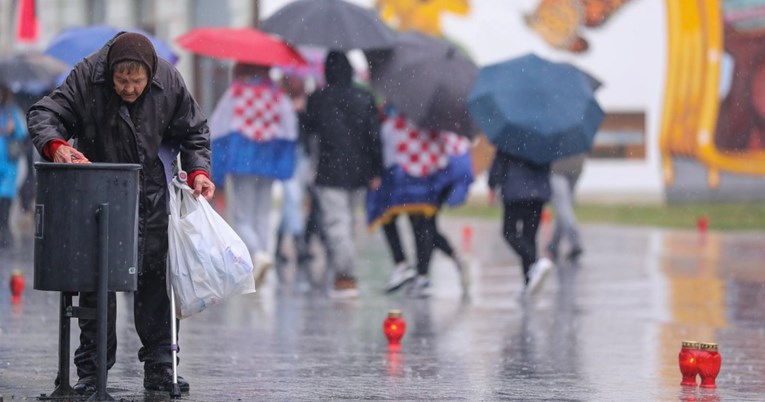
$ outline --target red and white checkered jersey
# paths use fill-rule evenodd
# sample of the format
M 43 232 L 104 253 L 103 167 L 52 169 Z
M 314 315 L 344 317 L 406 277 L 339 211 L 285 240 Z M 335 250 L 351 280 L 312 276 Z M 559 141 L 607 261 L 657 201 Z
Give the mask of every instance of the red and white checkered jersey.
M 238 132 L 255 142 L 263 142 L 278 139 L 297 140 L 297 117 L 287 96 L 282 93 L 280 89 L 271 83 L 263 82 L 250 82 L 234 81 L 218 104 L 210 119 L 210 128 L 213 139 L 227 134 L 231 132 Z
M 397 164 L 409 175 L 417 177 L 425 177 L 445 168 L 448 164 L 450 155 L 462 154 L 468 151 L 470 143 L 467 139 L 452 132 L 417 128 L 413 123 L 402 115 L 385 117 L 381 132 L 383 144 L 385 166 Z
M 235 82 L 232 86 L 234 101 L 232 127 L 247 137 L 258 142 L 268 141 L 274 139 L 279 131 L 280 119 L 279 103 L 282 95 L 273 88 L 267 85 L 257 84 L 253 85 L 239 82 Z

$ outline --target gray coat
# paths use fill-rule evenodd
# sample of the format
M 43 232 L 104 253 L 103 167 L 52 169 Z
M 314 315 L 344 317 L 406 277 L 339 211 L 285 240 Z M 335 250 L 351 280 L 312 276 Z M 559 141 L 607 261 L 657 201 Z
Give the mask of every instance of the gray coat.
M 181 162 L 184 169 L 189 172 L 200 170 L 210 173 L 210 136 L 205 116 L 187 89 L 179 72 L 164 60 L 159 59 L 157 70 L 143 95 L 131 105 L 124 104 L 115 92 L 107 62 L 108 51 L 114 39 L 101 49 L 77 64 L 62 85 L 31 107 L 27 117 L 30 137 L 41 156 L 46 145 L 53 139 L 74 140 L 75 147 L 92 162 L 115 163 L 136 163 L 141 165 L 139 212 L 139 256 L 143 255 L 143 247 L 146 236 L 151 232 L 159 239 L 166 237 L 167 223 L 167 186 L 164 166 L 159 157 L 160 145 L 173 145 L 180 148 Z

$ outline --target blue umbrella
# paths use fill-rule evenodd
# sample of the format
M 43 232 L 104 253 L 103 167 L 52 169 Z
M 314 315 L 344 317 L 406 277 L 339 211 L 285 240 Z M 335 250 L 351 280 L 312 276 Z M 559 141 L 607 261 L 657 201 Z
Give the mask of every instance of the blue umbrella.
M 468 98 L 468 107 L 474 120 L 493 144 L 500 150 L 536 163 L 545 164 L 566 156 L 591 151 L 594 137 L 604 117 L 604 113 L 594 96 L 595 82 L 592 77 L 570 64 L 550 62 L 530 53 L 524 56 L 482 68 Z
M 123 29 L 110 26 L 100 25 L 102 26 L 73 27 L 63 30 L 53 38 L 48 46 L 45 50 L 45 53 L 58 59 L 72 66 L 99 49 L 111 39 L 120 31 L 127 31 L 140 33 L 148 37 L 154 46 L 158 56 L 173 64 L 177 62 L 178 58 L 166 43 L 139 29 Z

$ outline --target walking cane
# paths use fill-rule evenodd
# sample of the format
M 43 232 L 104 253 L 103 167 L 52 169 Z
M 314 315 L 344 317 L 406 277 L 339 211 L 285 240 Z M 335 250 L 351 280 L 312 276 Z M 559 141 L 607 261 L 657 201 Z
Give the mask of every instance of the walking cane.
M 177 377 L 177 354 L 178 350 L 176 325 L 175 306 L 174 291 L 172 285 L 169 285 L 170 290 L 171 322 L 171 340 L 172 362 L 173 382 L 170 394 L 171 399 L 178 398 L 181 396 L 181 392 Z

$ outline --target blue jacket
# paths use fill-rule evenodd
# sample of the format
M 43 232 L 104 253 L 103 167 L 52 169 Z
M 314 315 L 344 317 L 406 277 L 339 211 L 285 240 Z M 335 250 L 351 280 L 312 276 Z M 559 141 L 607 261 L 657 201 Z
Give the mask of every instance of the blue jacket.
M 503 152 L 497 151 L 489 173 L 489 188 L 495 188 L 500 187 L 503 201 L 505 203 L 527 200 L 540 200 L 544 202 L 550 200 L 551 192 L 549 180 L 550 164 L 538 165 Z
M 15 198 L 17 192 L 16 190 L 18 163 L 18 159 L 10 159 L 8 155 L 8 145 L 11 140 L 20 141 L 24 141 L 27 136 L 26 126 L 17 107 L 10 105 L 0 105 L 0 139 L 0 198 Z M 9 122 L 13 123 L 14 129 L 11 133 L 6 133 Z M 29 146 L 24 142 L 25 146 Z

